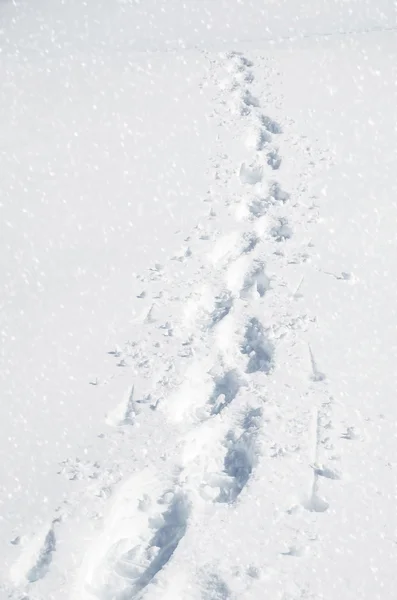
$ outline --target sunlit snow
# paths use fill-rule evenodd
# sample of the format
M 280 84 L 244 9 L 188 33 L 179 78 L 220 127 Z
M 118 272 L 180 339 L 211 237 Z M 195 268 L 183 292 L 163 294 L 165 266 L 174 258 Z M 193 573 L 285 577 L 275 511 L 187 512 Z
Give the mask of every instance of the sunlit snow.
M 397 589 L 397 58 L 397 6 L 395 0 L 47 0 L 0 0 L 0 600 L 393 600 Z

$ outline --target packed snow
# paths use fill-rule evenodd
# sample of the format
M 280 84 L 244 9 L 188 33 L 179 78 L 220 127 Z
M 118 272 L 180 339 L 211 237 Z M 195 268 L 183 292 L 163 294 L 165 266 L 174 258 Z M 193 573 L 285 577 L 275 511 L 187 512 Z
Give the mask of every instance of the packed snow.
M 397 590 L 397 178 L 397 3 L 393 0 L 96 0 L 1 0 L 0 5 L 0 211 L 1 339 L 0 368 L 0 600 L 392 600 Z

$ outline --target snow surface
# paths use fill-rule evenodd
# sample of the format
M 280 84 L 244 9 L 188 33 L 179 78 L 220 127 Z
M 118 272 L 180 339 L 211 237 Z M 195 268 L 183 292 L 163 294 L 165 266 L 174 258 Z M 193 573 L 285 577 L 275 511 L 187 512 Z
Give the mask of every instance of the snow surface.
M 99 0 L 1 0 L 0 5 L 0 271 L 1 275 L 0 458 L 0 600 L 390 600 L 397 590 L 397 368 L 397 4 L 392 0 L 227 0 Z

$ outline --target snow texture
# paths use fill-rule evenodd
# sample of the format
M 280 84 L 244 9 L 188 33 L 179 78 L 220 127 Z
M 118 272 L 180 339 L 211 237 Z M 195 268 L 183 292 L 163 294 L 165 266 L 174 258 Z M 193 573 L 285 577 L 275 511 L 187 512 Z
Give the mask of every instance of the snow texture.
M 82 3 L 76 0 L 4 0 L 0 2 L 0 263 L 1 285 L 0 420 L 0 600 L 372 600 L 394 599 L 397 586 L 396 437 L 397 257 L 397 6 L 394 0 L 226 0 L 104 0 Z

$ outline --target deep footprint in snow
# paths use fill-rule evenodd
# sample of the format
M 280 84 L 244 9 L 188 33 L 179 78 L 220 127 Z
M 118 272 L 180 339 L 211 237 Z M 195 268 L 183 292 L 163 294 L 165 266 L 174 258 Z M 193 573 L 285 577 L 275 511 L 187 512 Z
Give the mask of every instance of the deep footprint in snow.
M 243 93 L 242 96 L 242 100 L 245 106 L 250 107 L 259 107 L 260 104 L 258 99 L 250 93 L 250 91 L 246 89 Z
M 252 71 L 247 69 L 244 72 L 242 75 L 243 81 L 246 83 L 251 83 L 254 81 L 255 77 Z
M 146 548 L 135 547 L 129 550 L 120 557 L 114 571 L 121 577 L 125 577 L 128 581 L 128 586 L 131 590 L 130 598 L 134 597 L 138 591 L 143 590 L 166 564 L 170 560 L 180 541 L 186 533 L 188 511 L 186 502 L 183 495 L 176 494 L 165 512 L 151 520 L 154 534 Z
M 260 238 L 253 232 L 248 232 L 244 234 L 243 235 L 241 239 L 241 254 L 248 254 L 254 250 L 260 241 Z
M 241 352 L 249 357 L 248 363 L 246 369 L 246 374 L 254 373 L 259 371 L 267 373 L 272 369 L 272 361 L 273 349 L 272 345 L 268 339 L 264 328 L 257 318 L 252 318 L 247 325 L 243 342 L 241 346 Z
M 247 483 L 252 472 L 252 457 L 246 441 L 240 437 L 237 441 L 233 441 L 225 458 L 224 467 L 224 472 L 230 479 L 230 486 L 224 485 L 217 502 L 224 502 L 231 503 L 235 501 Z
M 256 219 L 262 217 L 267 214 L 268 211 L 271 204 L 267 198 L 255 197 L 249 202 L 248 209 L 252 219 Z
M 273 182 L 270 187 L 269 194 L 269 200 L 278 203 L 284 203 L 288 201 L 290 196 L 289 193 L 284 191 L 278 183 L 279 182 Z
M 244 489 L 248 482 L 254 467 L 257 454 L 256 441 L 257 434 L 262 420 L 262 413 L 261 409 L 250 409 L 244 417 L 242 425 L 243 432 L 239 435 L 232 431 L 226 436 L 225 444 L 228 449 L 224 459 L 224 475 L 220 479 L 219 483 L 220 491 L 217 501 L 221 503 L 234 503 Z
M 282 160 L 276 149 L 273 149 L 267 153 L 267 163 L 273 170 L 277 170 L 281 167 Z
M 289 199 L 289 194 L 283 190 L 277 182 L 273 182 L 269 187 L 268 196 L 262 196 L 259 195 L 252 197 L 247 207 L 252 219 L 260 218 L 267 214 L 270 208 L 273 206 L 286 203 Z
M 214 388 L 209 401 L 211 408 L 211 415 L 216 415 L 221 413 L 236 397 L 241 387 L 241 382 L 238 374 L 236 370 L 232 369 L 232 370 L 227 371 L 222 375 L 214 378 Z
M 213 327 L 223 320 L 227 316 L 231 310 L 233 306 L 233 299 L 230 293 L 226 292 L 215 298 L 215 305 L 213 310 L 210 316 L 210 327 Z
M 261 408 L 250 408 L 243 414 L 242 419 L 235 429 L 228 432 L 221 443 L 223 450 L 223 461 L 222 470 L 218 472 L 203 470 L 200 492 L 204 500 L 217 503 L 232 504 L 237 500 L 248 483 L 255 466 L 259 452 L 258 437 L 262 423 L 263 417 Z
M 280 134 L 282 133 L 282 129 L 280 125 L 274 120 L 268 116 L 266 115 L 261 115 L 260 119 L 261 123 L 266 129 L 269 133 L 274 134 Z
M 84 588 L 97 597 L 105 600 L 131 600 L 141 596 L 142 592 L 171 559 L 186 531 L 190 508 L 187 498 L 179 488 L 164 491 L 155 501 L 152 496 L 143 492 L 159 485 L 158 478 L 154 472 L 135 476 L 126 482 L 115 499 L 102 536 L 98 539 L 93 552 L 88 554 L 83 569 L 85 576 Z
M 152 580 L 171 558 L 181 540 L 185 534 L 187 525 L 188 507 L 183 495 L 176 493 L 166 511 L 150 520 L 150 524 L 153 531 L 153 535 L 147 546 L 135 546 L 126 549 L 118 559 L 114 569 L 115 576 L 124 578 L 124 583 L 128 590 L 128 598 L 134 598 L 136 594 L 146 588 Z M 114 600 L 126 598 L 124 590 L 122 595 L 113 595 Z
M 279 218 L 277 223 L 270 231 L 271 236 L 277 241 L 281 242 L 291 238 L 292 236 L 292 230 L 288 223 L 288 218 Z
M 270 288 L 270 280 L 265 271 L 265 266 L 263 262 L 254 263 L 252 270 L 247 273 L 244 279 L 243 285 L 240 291 L 240 298 L 246 298 L 250 296 L 253 291 L 262 298 Z

